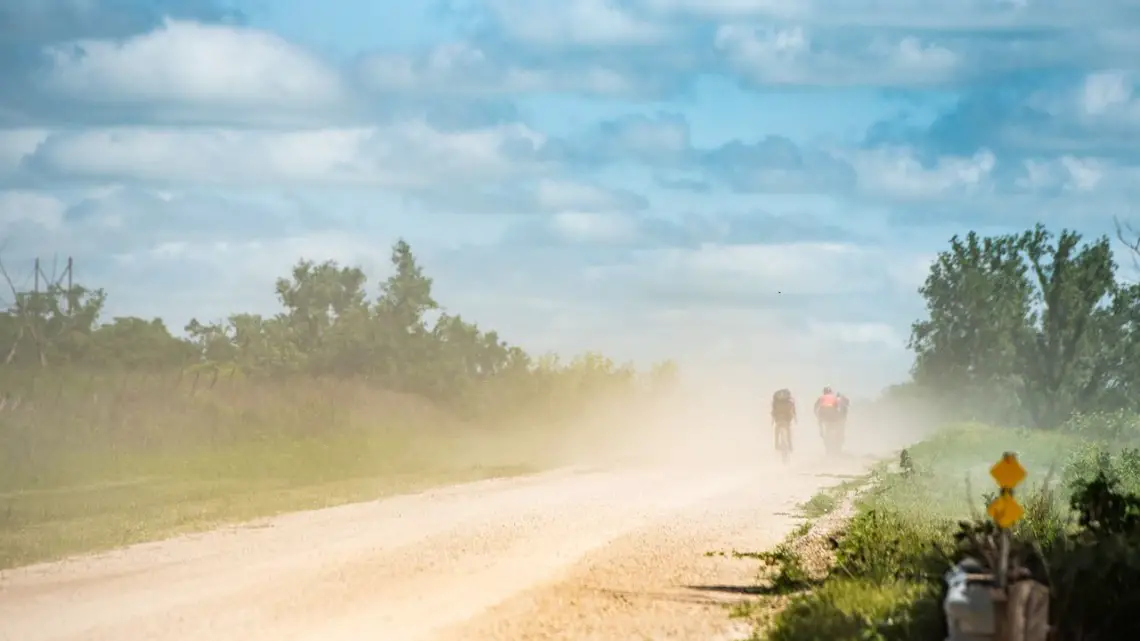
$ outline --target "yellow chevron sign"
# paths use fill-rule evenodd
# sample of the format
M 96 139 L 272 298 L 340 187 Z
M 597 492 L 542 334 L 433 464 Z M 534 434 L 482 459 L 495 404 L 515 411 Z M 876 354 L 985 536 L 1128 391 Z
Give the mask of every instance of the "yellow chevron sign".
M 1024 510 L 1012 495 L 1003 493 L 988 506 L 987 512 L 999 527 L 1004 528 L 1009 528 L 1024 516 Z
M 990 470 L 990 474 L 1003 490 L 1011 490 L 1023 481 L 1027 475 L 1026 471 L 1019 462 L 1015 454 L 1006 452 L 1003 456 L 1001 460 L 994 465 Z

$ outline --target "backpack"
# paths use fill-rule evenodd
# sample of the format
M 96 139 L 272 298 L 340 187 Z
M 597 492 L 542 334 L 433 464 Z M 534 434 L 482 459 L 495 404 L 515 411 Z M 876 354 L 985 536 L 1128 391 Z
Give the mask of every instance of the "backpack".
M 780 389 L 773 395 L 772 406 L 773 414 L 781 418 L 791 418 L 793 411 L 794 403 L 790 391 L 786 389 Z

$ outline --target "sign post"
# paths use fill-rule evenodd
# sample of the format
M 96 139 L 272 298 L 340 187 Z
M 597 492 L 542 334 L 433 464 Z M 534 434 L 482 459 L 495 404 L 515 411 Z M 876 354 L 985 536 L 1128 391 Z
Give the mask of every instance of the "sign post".
M 1049 588 L 1030 576 L 1018 576 L 1016 581 L 1010 582 L 1011 529 L 1026 513 L 1013 496 L 1013 491 L 1028 475 L 1013 453 L 1007 451 L 989 472 L 1000 487 L 1000 493 L 986 510 L 999 529 L 999 558 L 992 574 L 986 573 L 971 577 L 964 560 L 959 562 L 954 571 L 948 574 L 947 583 L 948 590 L 944 602 L 950 641 L 980 640 L 999 641 L 1047 641 L 1050 632 L 1049 619 Z
M 1015 453 L 1007 451 L 998 462 L 991 468 L 990 473 L 999 486 L 1000 490 L 999 496 L 988 506 L 987 511 L 1000 530 L 999 566 L 996 570 L 998 587 L 1002 589 L 1007 588 L 1010 550 L 1010 537 L 1009 528 L 1024 516 L 1024 510 L 1013 496 L 1013 489 L 1027 477 L 1027 472 L 1019 462 Z

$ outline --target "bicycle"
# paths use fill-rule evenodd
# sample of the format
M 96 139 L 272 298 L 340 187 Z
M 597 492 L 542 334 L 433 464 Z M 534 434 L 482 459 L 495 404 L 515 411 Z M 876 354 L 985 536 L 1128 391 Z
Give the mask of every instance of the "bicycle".
M 785 422 L 783 423 L 773 420 L 773 425 L 775 433 L 776 448 L 780 455 L 782 462 L 786 464 L 789 461 L 791 449 L 791 422 Z
M 830 418 L 820 420 L 820 433 L 824 443 L 826 455 L 830 457 L 834 457 L 841 454 L 844 446 L 845 428 L 845 421 L 839 418 Z

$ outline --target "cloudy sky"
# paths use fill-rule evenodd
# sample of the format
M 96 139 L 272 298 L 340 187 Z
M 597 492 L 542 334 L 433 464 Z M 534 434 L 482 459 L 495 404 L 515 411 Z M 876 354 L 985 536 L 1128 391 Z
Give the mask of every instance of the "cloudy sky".
M 360 264 L 374 277 L 385 276 L 388 247 L 400 235 L 412 244 L 447 306 L 533 350 L 598 349 L 641 361 L 671 356 L 695 367 L 714 365 L 867 391 L 907 375 L 907 327 L 923 308 L 915 292 L 929 259 L 956 232 L 1018 230 L 1039 221 L 1098 234 L 1111 232 L 1113 216 L 1134 220 L 1140 164 L 1140 0 L 401 0 L 7 0 L 0 4 L 0 232 L 5 266 L 26 282 L 33 257 L 75 256 L 77 280 L 110 291 L 108 315 L 162 316 L 176 330 L 193 317 L 212 321 L 235 311 L 273 312 L 272 282 L 300 257 Z

